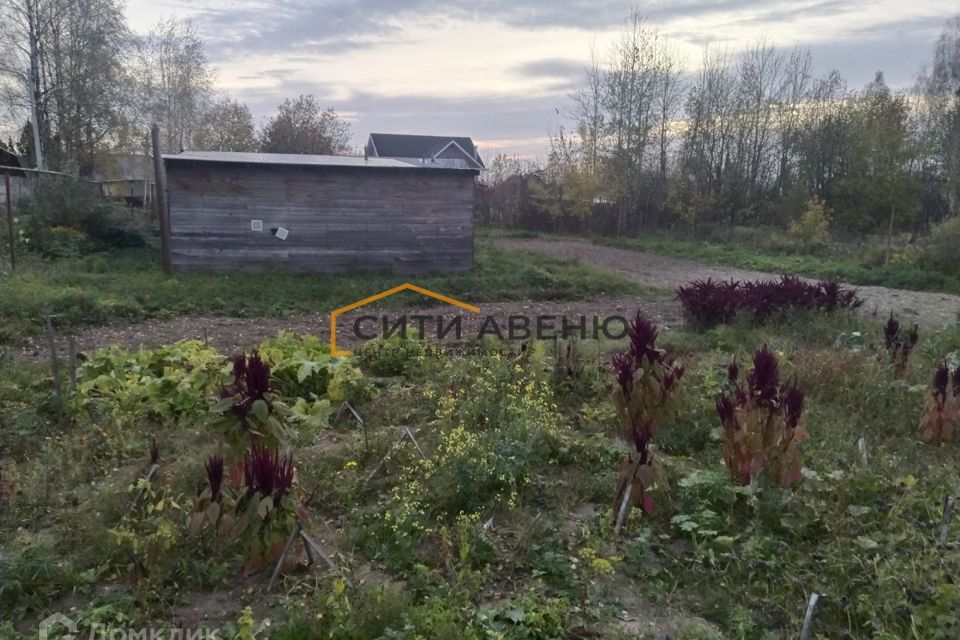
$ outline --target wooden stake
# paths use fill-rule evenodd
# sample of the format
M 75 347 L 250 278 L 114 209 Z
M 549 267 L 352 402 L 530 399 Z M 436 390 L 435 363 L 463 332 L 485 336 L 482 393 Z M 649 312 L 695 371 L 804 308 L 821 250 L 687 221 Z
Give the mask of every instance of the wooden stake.
M 402 445 L 405 439 L 410 440 L 422 458 L 426 458 L 426 456 L 413 435 L 409 427 L 402 427 L 400 436 L 393 444 L 387 452 L 368 476 L 365 482 L 366 485 L 378 474 L 394 451 Z
M 51 369 L 57 406 L 58 416 L 61 420 L 63 416 L 63 398 L 60 377 L 58 356 L 56 347 L 55 334 L 52 322 L 52 317 L 48 306 L 44 305 L 43 310 L 48 346 L 50 353 Z
M 69 392 L 72 393 L 76 390 L 77 382 L 77 358 L 76 341 L 74 336 L 68 336 L 68 343 L 69 369 Z
M 940 546 L 945 546 L 947 542 L 949 533 L 949 525 L 952 518 L 955 503 L 954 496 L 947 495 L 944 499 L 944 505 L 943 514 L 941 522 L 939 541 Z
M 206 327 L 204 327 L 203 330 L 203 338 L 204 346 L 206 349 L 209 345 L 208 340 L 208 333 Z
M 641 463 L 641 459 L 638 454 L 635 460 L 633 460 L 628 473 L 623 479 L 619 481 L 614 500 L 614 508 L 617 508 L 614 523 L 614 529 L 615 535 L 618 535 L 620 530 L 626 519 L 630 504 L 630 500 L 632 496 L 632 490 L 636 475 Z M 621 499 L 621 490 L 623 494 Z
M 170 240 L 169 210 L 168 205 L 165 170 L 162 156 L 159 125 L 154 123 L 151 128 L 151 134 L 155 175 L 157 216 L 161 241 L 162 263 L 164 273 L 169 276 L 172 272 L 172 264 Z
M 275 582 L 290 551 L 294 542 L 302 532 L 302 526 L 299 519 L 295 524 L 287 540 L 273 572 L 267 586 L 267 591 L 271 591 Z
M 800 635 L 800 640 L 810 640 L 813 633 L 813 622 L 817 606 L 820 596 L 817 592 L 812 592 L 807 606 Z
M 5 180 L 6 207 L 8 230 L 8 238 L 10 257 L 10 263 L 12 272 L 16 270 L 16 257 L 15 234 L 12 210 L 12 200 L 10 176 L 9 170 L 4 174 Z
M 160 469 L 159 464 L 153 464 L 150 468 L 146 477 L 147 483 L 151 482 L 156 474 Z M 137 507 L 145 494 L 146 488 L 142 487 L 138 492 L 131 507 L 131 511 Z
M 403 427 L 404 432 L 408 438 L 413 444 L 422 458 L 426 457 L 423 450 L 418 443 L 411 430 L 410 427 Z
M 308 560 L 308 565 L 312 565 L 314 561 L 314 554 L 321 557 L 332 571 L 338 567 L 330 558 L 319 544 L 308 534 L 307 534 L 301 521 L 297 520 L 286 542 L 273 572 L 267 586 L 267 591 L 271 591 L 294 544 L 298 538 L 303 542 Z
M 619 535 L 620 530 L 625 521 L 627 513 L 629 508 L 633 485 L 633 480 L 627 482 L 623 496 L 616 518 L 614 529 L 615 535 Z
M 867 446 L 865 437 L 858 438 L 857 444 L 858 450 L 860 454 L 862 462 L 864 466 L 868 466 L 868 457 Z
M 336 565 L 328 556 L 317 542 L 302 529 L 300 535 L 304 542 L 309 556 L 310 550 L 311 550 L 322 558 L 331 570 L 336 570 Z

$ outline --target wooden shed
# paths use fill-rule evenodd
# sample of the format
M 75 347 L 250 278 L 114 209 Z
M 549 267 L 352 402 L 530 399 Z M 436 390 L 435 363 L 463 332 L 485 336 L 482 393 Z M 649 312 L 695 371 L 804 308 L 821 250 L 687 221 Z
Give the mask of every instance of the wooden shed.
M 253 269 L 274 268 L 326 272 L 378 270 L 402 274 L 413 274 L 470 270 L 473 262 L 473 234 L 474 180 L 478 170 L 416 166 L 399 160 L 360 157 L 189 151 L 164 157 L 167 178 L 171 255 L 174 269 Z

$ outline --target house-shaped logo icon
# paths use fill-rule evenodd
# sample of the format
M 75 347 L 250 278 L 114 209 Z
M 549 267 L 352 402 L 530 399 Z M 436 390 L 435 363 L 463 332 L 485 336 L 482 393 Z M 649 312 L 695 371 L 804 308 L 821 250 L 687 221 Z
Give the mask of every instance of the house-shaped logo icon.
M 76 636 L 78 628 L 77 623 L 70 618 L 63 614 L 58 612 L 42 620 L 39 624 L 39 640 L 48 640 L 51 636 L 60 640 L 73 640 Z M 57 633 L 57 627 L 63 627 L 67 633 Z

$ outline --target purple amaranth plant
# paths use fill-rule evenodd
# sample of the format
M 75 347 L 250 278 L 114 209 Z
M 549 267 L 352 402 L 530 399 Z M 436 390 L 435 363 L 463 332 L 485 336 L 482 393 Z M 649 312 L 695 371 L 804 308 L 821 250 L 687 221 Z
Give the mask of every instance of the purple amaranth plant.
M 215 455 L 209 457 L 205 464 L 205 468 L 209 486 L 211 493 L 211 501 L 220 503 L 221 495 L 224 477 L 224 457 Z
M 272 496 L 275 503 L 280 501 L 289 491 L 293 482 L 294 471 L 292 455 L 281 455 L 276 449 L 272 451 L 268 448 L 254 444 L 244 459 L 244 479 L 247 489 L 247 496 L 259 495 L 263 497 Z
M 909 358 L 919 339 L 919 330 L 918 325 L 914 324 L 910 331 L 905 331 L 900 322 L 895 319 L 892 313 L 883 328 L 884 345 L 890 357 L 891 362 L 895 364 L 894 376 L 898 377 L 904 373 Z
M 628 330 L 630 342 L 629 354 L 634 360 L 636 367 L 641 368 L 645 366 L 663 362 L 664 352 L 656 347 L 656 342 L 659 330 L 655 324 L 641 312 L 638 311 Z
M 950 374 L 946 362 L 942 362 L 938 367 L 934 375 L 932 383 L 932 394 L 937 403 L 938 409 L 942 411 L 948 397 L 948 386 L 950 382 Z
M 890 317 L 884 326 L 884 343 L 887 351 L 892 351 L 898 348 L 901 328 L 900 322 L 895 319 L 892 312 L 891 313 Z
M 677 387 L 685 372 L 684 367 L 675 363 L 673 358 L 655 344 L 660 330 L 649 318 L 638 312 L 629 328 L 629 351 L 614 356 L 611 362 L 617 381 L 612 397 L 625 441 L 632 446 L 633 451 L 621 459 L 618 491 L 632 486 L 630 499 L 647 511 L 652 509 L 653 501 L 647 492 L 655 487 L 666 490 L 668 485 L 665 472 L 655 459 L 650 446 L 659 429 L 676 421 L 676 412 L 674 397 Z
M 269 406 L 269 400 L 267 396 L 271 391 L 270 380 L 270 368 L 260 357 L 257 351 L 248 356 L 242 354 L 235 356 L 233 364 L 233 372 L 234 380 L 232 385 L 224 389 L 221 394 L 221 398 L 237 397 L 238 401 L 232 406 L 232 411 L 241 421 L 245 421 L 254 403 L 258 400 L 264 400 Z
M 803 459 L 798 446 L 807 436 L 802 420 L 805 397 L 795 380 L 781 384 L 779 376 L 779 364 L 775 355 L 765 345 L 753 356 L 753 368 L 747 373 L 747 392 L 739 383 L 739 369 L 734 360 L 728 368 L 729 388 L 715 398 L 715 405 L 723 429 L 721 439 L 725 464 L 732 479 L 742 485 L 748 485 L 762 473 L 767 473 L 780 487 L 787 487 L 801 480 Z
M 732 384 L 736 382 L 739 378 L 739 365 L 735 356 L 733 360 L 730 363 L 727 368 L 727 376 L 728 382 Z
M 685 318 L 691 324 L 704 327 L 731 322 L 739 312 L 749 312 L 755 321 L 760 323 L 785 317 L 791 310 L 818 309 L 833 311 L 839 308 L 855 308 L 863 304 L 854 290 L 845 289 L 837 281 L 823 281 L 813 284 L 794 276 L 784 275 L 778 280 L 764 280 L 743 282 L 729 281 L 698 280 L 677 289 L 677 297 L 681 304 Z
M 739 281 L 715 281 L 711 279 L 706 280 L 696 280 L 685 286 L 677 287 L 676 293 L 686 319 L 689 323 L 702 327 L 708 327 L 731 322 L 741 306 L 742 292 Z
M 778 361 L 775 355 L 769 351 L 767 345 L 763 345 L 762 349 L 755 353 L 753 361 L 753 368 L 748 375 L 747 380 L 750 397 L 759 405 L 775 410 L 780 386 Z
M 782 403 L 785 410 L 785 424 L 788 429 L 795 429 L 798 425 L 800 421 L 804 407 L 805 395 L 796 385 L 795 379 L 794 381 L 781 390 Z
M 931 392 L 926 401 L 920 423 L 921 436 L 924 442 L 940 445 L 953 439 L 955 431 L 960 425 L 960 367 L 951 374 L 947 362 L 941 362 L 934 374 L 931 386 Z
M 633 383 L 634 365 L 634 358 L 629 354 L 615 354 L 612 359 L 611 363 L 616 374 L 618 384 L 625 393 L 629 393 Z
M 213 421 L 213 425 L 223 431 L 225 438 L 238 455 L 252 442 L 263 444 L 278 445 L 288 441 L 289 433 L 282 419 L 289 414 L 289 408 L 271 387 L 271 369 L 255 351 L 248 356 L 240 355 L 233 360 L 233 379 L 231 384 L 223 388 L 214 410 L 220 416 Z

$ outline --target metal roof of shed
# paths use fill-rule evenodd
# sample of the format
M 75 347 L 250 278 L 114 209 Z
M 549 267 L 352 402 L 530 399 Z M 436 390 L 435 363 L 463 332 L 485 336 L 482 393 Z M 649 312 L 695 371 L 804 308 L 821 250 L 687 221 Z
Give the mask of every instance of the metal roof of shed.
M 427 171 L 436 171 L 437 169 L 420 164 L 414 164 L 394 159 L 370 157 L 323 155 L 258 153 L 240 152 L 185 151 L 178 154 L 163 155 L 164 160 L 253 164 L 276 165 L 319 166 L 359 168 L 372 168 L 405 169 Z M 462 169 L 443 167 L 443 170 L 477 172 L 473 169 Z

